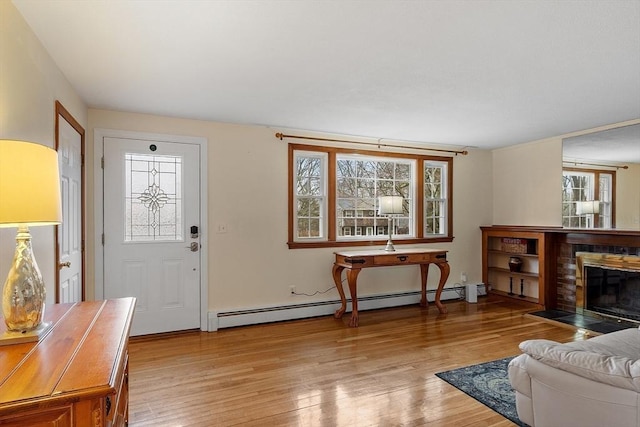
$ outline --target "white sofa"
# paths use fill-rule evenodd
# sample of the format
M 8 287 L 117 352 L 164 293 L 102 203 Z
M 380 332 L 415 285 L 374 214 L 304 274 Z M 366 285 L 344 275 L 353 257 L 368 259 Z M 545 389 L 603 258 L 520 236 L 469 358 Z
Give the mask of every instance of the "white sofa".
M 587 340 L 563 344 L 548 340 L 529 340 L 521 343 L 520 348 L 523 353 L 511 361 L 508 369 L 510 382 L 516 393 L 516 405 L 519 419 L 533 427 L 606 427 L 640 427 L 640 329 L 632 328 L 595 337 Z

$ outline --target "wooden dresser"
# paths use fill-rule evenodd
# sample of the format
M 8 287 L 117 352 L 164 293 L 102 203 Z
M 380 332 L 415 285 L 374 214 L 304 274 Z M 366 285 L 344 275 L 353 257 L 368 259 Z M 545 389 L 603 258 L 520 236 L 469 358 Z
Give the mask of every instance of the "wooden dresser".
M 0 426 L 123 426 L 128 424 L 128 341 L 135 303 L 134 297 L 113 300 L 47 305 L 45 313 L 45 321 L 53 323 L 53 327 L 40 341 L 0 346 Z M 5 331 L 4 321 L 0 317 L 0 333 Z

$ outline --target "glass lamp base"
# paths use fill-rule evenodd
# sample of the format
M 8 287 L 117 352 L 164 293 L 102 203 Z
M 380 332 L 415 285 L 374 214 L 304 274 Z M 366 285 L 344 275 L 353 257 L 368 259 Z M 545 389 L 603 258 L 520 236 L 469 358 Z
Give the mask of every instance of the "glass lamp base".
M 45 305 L 45 286 L 37 264 L 31 249 L 31 236 L 26 226 L 20 226 L 16 238 L 16 249 L 10 270 L 3 288 L 2 297 L 2 313 L 8 331 L 21 332 L 26 332 L 36 329 L 42 323 Z

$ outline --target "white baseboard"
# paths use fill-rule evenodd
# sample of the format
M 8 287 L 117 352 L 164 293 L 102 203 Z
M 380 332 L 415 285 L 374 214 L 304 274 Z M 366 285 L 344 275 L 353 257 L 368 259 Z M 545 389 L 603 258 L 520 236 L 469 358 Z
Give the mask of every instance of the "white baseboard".
M 340 300 L 334 300 L 297 304 L 285 305 L 228 311 L 208 313 L 208 331 L 214 331 L 224 328 L 297 319 L 320 316 L 331 315 L 340 307 Z M 420 302 L 420 291 L 408 292 L 370 296 L 358 298 L 359 311 L 415 304 Z M 464 299 L 466 287 L 462 286 L 445 288 L 441 296 L 441 300 Z M 432 303 L 435 298 L 435 290 L 427 290 L 427 300 Z M 477 295 L 484 295 L 484 284 L 477 284 Z M 347 301 L 347 316 L 351 309 L 351 302 L 350 297 Z

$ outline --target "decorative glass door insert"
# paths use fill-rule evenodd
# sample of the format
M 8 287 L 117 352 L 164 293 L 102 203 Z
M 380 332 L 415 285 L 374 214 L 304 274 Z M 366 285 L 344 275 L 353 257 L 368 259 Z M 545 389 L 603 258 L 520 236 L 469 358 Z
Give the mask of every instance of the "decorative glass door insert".
M 125 153 L 125 242 L 166 241 L 184 241 L 182 214 L 182 156 Z

